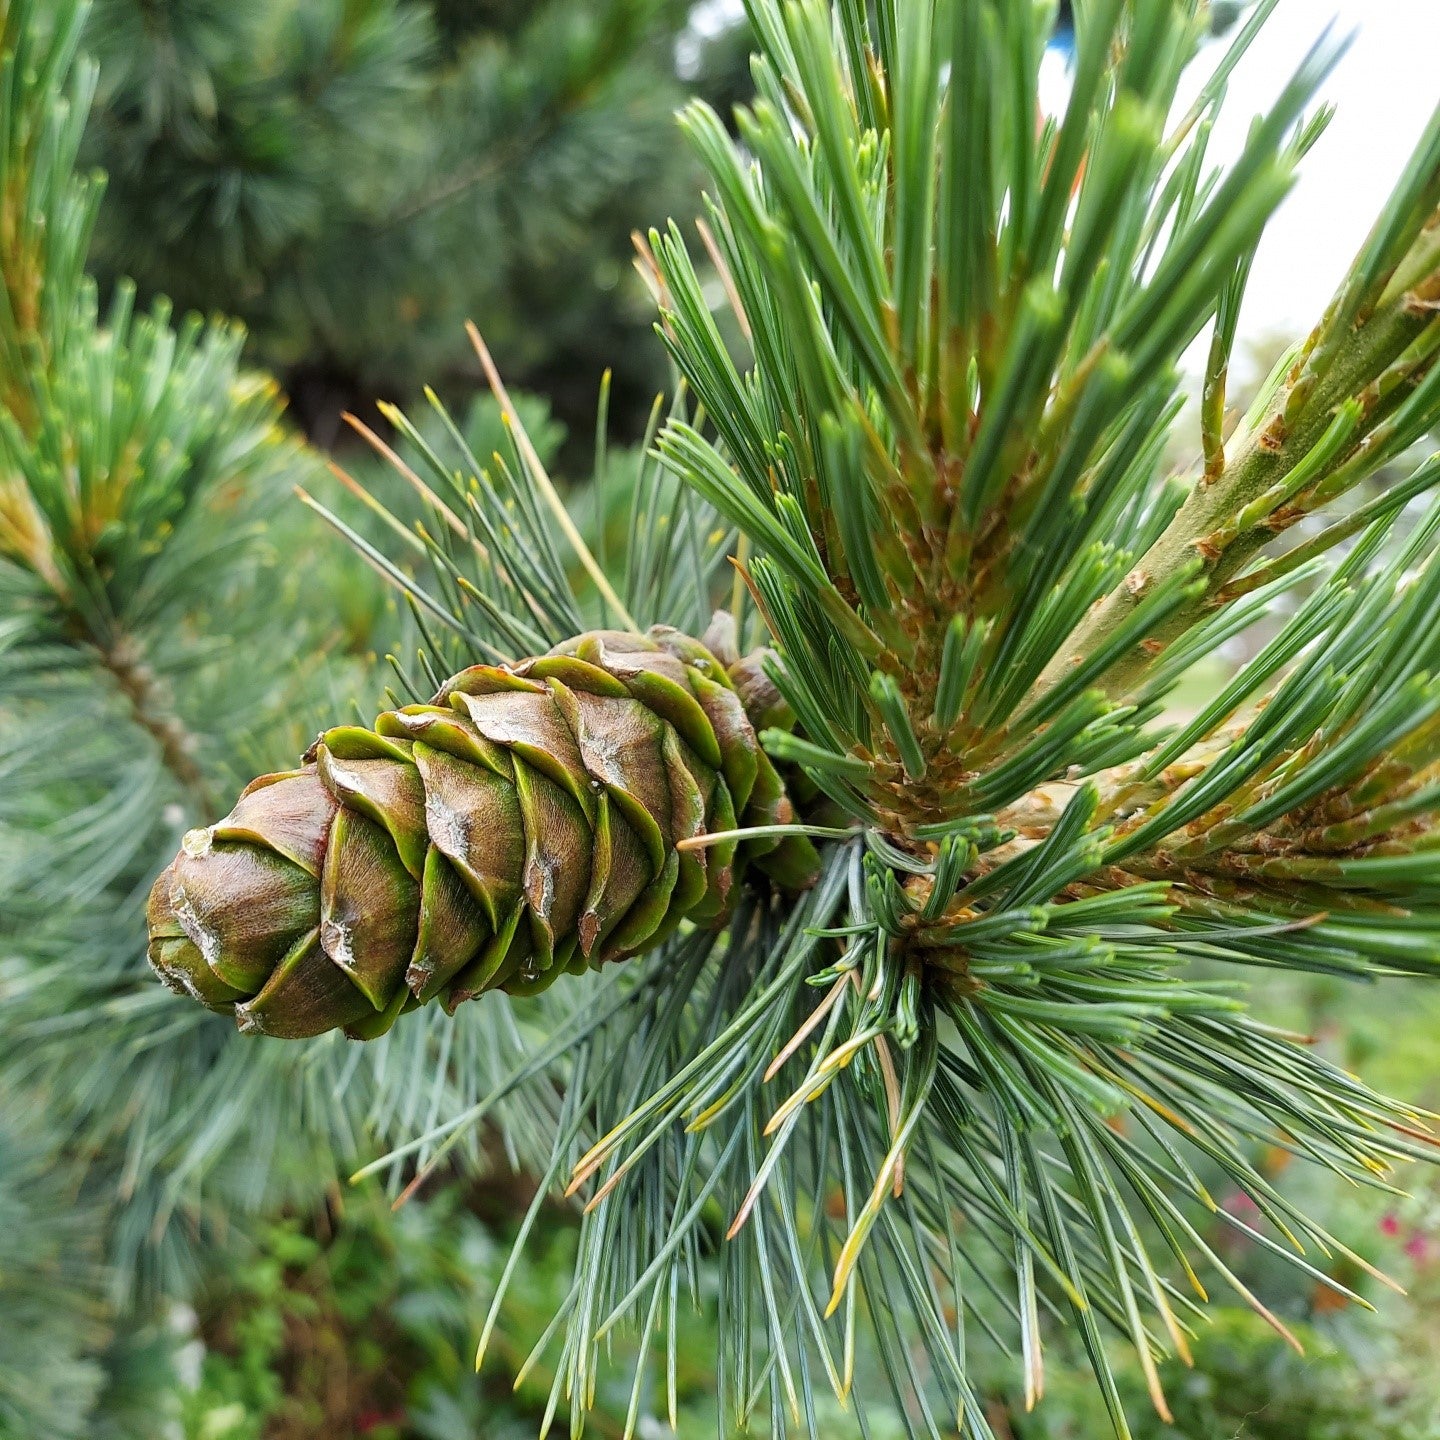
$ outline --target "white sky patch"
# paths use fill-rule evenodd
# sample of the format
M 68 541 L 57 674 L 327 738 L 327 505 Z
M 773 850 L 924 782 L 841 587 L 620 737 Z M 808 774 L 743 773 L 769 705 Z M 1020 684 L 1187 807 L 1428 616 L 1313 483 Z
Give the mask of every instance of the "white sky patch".
M 1241 338 L 1296 337 L 1314 324 L 1371 228 L 1440 97 L 1440 0 L 1283 0 L 1233 78 L 1226 103 L 1212 140 L 1211 159 L 1226 163 L 1240 152 L 1253 114 L 1267 108 L 1332 15 L 1341 33 L 1355 32 L 1354 42 L 1321 93 L 1338 108 L 1330 127 L 1303 164 L 1299 182 L 1272 221 L 1258 252 L 1241 318 Z

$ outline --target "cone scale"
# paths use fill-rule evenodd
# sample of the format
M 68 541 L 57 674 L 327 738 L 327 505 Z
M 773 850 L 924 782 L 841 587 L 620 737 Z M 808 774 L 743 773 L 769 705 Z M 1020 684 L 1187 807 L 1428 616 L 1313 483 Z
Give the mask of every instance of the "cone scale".
M 298 769 L 255 779 L 223 820 L 185 835 L 181 851 L 153 885 L 148 907 L 150 963 L 167 986 L 235 1017 L 243 1031 L 300 1039 L 339 1027 L 357 1040 L 378 1037 L 405 1011 L 436 998 L 448 1009 L 493 989 L 532 995 L 560 977 L 652 949 L 684 920 L 707 924 L 724 918 L 737 874 L 751 863 L 790 889 L 812 882 L 817 858 L 808 841 L 792 835 L 678 848 L 680 842 L 745 827 L 786 823 L 794 814 L 780 777 L 761 749 L 740 693 L 756 690 L 754 660 L 723 665 L 702 642 L 658 626 L 646 636 L 594 631 L 513 667 L 475 666 L 452 677 L 430 703 L 384 712 L 372 728 L 341 726 L 321 734 Z

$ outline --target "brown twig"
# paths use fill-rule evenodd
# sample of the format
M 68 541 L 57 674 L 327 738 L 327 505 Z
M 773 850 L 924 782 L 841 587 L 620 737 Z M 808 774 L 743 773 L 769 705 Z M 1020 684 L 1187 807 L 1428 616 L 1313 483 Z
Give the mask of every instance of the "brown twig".
M 204 773 L 195 757 L 198 746 L 197 738 L 176 714 L 168 701 L 163 683 L 129 638 L 124 636 L 97 648 L 102 664 L 128 702 L 133 720 L 156 742 L 165 766 L 185 792 L 201 817 L 211 817 L 215 812 L 214 797 Z

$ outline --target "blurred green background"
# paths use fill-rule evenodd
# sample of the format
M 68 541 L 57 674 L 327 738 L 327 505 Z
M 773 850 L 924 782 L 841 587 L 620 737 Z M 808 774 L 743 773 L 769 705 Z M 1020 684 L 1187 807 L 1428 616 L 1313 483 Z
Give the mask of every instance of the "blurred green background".
M 349 1170 L 420 1127 L 449 1090 L 399 1104 L 381 1073 L 357 1110 L 336 1101 L 354 1073 L 289 1061 L 217 1114 L 229 1043 L 213 1029 L 194 1032 L 183 1070 L 164 1040 L 172 1012 L 143 965 L 138 903 L 180 830 L 239 774 L 287 765 L 321 717 L 374 710 L 389 674 L 383 657 L 424 639 L 381 579 L 288 494 L 301 483 L 369 535 L 380 522 L 324 468 L 326 455 L 403 513 L 407 487 L 345 428 L 345 411 L 390 434 L 376 401 L 423 411 L 425 383 L 454 408 L 478 456 L 506 445 L 461 324 L 474 317 L 517 393 L 527 426 L 587 525 L 624 539 L 625 485 L 609 483 L 604 515 L 587 494 L 601 372 L 613 365 L 609 465 L 621 476 L 667 378 L 645 287 L 632 268 L 631 231 L 699 212 L 698 182 L 670 121 L 680 97 L 699 90 L 724 111 L 748 93 L 747 36 L 727 7 L 673 0 L 95 0 L 81 42 L 100 68 L 80 159 L 110 176 L 89 249 L 102 306 L 130 276 L 142 311 L 157 297 L 245 322 L 244 370 L 216 381 L 231 403 L 251 370 L 274 375 L 301 446 L 270 433 L 244 454 L 212 453 L 205 511 L 220 537 L 173 587 L 165 634 L 184 643 L 139 650 L 195 744 L 193 784 L 164 764 L 121 771 L 91 732 L 49 740 L 94 757 L 56 783 L 37 736 L 83 701 L 130 760 L 158 736 L 152 713 L 115 704 L 116 655 L 62 632 L 65 663 L 0 707 L 0 1009 L 0 1438 L 254 1440 L 365 1436 L 380 1440 L 507 1440 L 537 1433 L 553 1373 L 531 1356 L 568 1272 L 576 1214 L 549 1206 L 478 1376 L 475 1341 L 534 1183 L 498 1143 L 481 1145 L 397 1208 L 382 1183 L 346 1184 Z M 1340 1194 L 1277 1151 L 1265 1159 L 1344 1242 L 1407 1287 L 1403 1297 L 1346 1262 L 1308 1257 L 1376 1305 L 1372 1315 L 1284 1265 L 1230 1222 L 1261 1222 L 1222 1191 L 1210 1230 L 1238 1275 L 1306 1339 L 1302 1359 L 1249 1310 L 1222 1307 L 1196 1346 L 1194 1370 L 1168 1369 L 1175 1425 L 1151 1418 L 1139 1374 L 1125 1375 L 1139 1440 L 1422 1440 L 1440 1432 L 1440 1185 L 1416 1173 L 1413 1194 Z M 1440 993 L 1407 981 L 1361 990 L 1322 978 L 1282 987 L 1256 980 L 1258 1004 L 1384 1090 L 1440 1107 Z M 1019 1440 L 1080 1440 L 1109 1433 L 1082 1359 L 1056 1331 L 1043 1406 L 1026 1414 L 1013 1360 L 977 1332 L 973 1361 L 996 1434 Z M 700 1274 L 699 1311 L 677 1365 L 677 1429 L 686 1438 L 728 1433 L 713 1409 L 711 1296 Z M 632 1393 L 633 1340 L 598 1397 L 593 1434 L 622 1436 Z M 825 1404 L 819 1434 L 900 1436 L 902 1416 Z M 662 1373 L 642 1384 L 636 1434 L 668 1433 Z M 1203 696 L 1240 651 L 1192 677 L 1189 693 Z M 215 1125 L 197 1137 L 187 1107 L 206 1093 Z M 150 551 L 172 548 L 181 522 L 166 520 Z

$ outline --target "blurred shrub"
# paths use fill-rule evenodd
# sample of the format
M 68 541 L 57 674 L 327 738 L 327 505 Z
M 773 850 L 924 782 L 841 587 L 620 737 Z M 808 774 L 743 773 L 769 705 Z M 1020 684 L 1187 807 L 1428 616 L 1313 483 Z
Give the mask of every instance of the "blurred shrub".
M 1116 1370 L 1136 1440 L 1434 1440 L 1433 1415 L 1427 1418 L 1421 1376 L 1362 1369 L 1337 1344 L 1314 1326 L 1295 1327 L 1306 1352 L 1300 1356 L 1259 1316 L 1246 1309 L 1221 1308 L 1195 1338 L 1193 1370 L 1173 1361 L 1161 1367 L 1161 1381 L 1173 1412 L 1173 1423 L 1166 1424 L 1152 1408 L 1137 1363 Z M 1080 1366 L 1047 1367 L 1046 1398 L 1028 1416 L 1007 1386 L 1002 1411 L 1014 1440 L 1091 1440 L 1111 1433 L 1110 1423 L 1087 1370 Z

